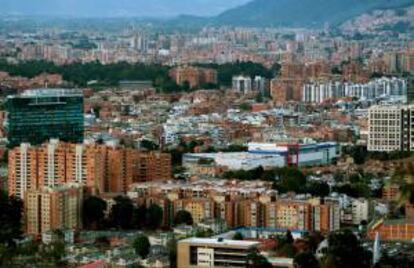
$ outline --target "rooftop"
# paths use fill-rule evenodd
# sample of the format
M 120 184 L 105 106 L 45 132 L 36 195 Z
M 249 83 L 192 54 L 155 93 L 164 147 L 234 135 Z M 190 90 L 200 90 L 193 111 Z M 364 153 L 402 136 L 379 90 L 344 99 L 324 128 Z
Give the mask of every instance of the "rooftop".
M 222 239 L 222 241 L 219 237 L 218 239 L 212 238 L 197 238 L 194 237 L 179 241 L 179 243 L 200 244 L 200 245 L 216 247 L 226 246 L 229 247 L 246 248 L 246 249 L 257 246 L 261 243 L 260 242 L 254 241 L 246 241 Z
M 24 91 L 24 92 L 19 95 L 12 95 L 7 97 L 10 98 L 22 98 L 43 97 L 55 97 L 66 96 L 64 97 L 71 96 L 77 96 L 82 98 L 83 94 L 82 90 L 78 89 L 70 89 L 58 88 L 54 89 L 44 88 L 41 88 L 37 89 L 33 89 Z

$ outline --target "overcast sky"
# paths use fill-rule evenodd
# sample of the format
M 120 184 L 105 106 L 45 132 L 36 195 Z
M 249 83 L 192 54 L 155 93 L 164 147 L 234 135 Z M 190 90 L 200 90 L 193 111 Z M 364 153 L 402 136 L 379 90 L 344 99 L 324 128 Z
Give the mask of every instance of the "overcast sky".
M 135 16 L 156 17 L 175 16 L 183 14 L 187 14 L 205 16 L 216 15 L 230 8 L 249 2 L 249 0 L 0 0 L 0 13 L 5 14 L 40 15 L 60 15 L 100 17 L 127 16 Z

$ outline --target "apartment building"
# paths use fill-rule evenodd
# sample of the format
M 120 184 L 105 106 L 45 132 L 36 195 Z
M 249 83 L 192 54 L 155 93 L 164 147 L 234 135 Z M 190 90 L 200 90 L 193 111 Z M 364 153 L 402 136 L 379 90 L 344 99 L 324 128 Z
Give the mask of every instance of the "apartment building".
M 213 84 L 217 84 L 217 71 L 212 69 L 187 66 L 188 67 L 179 67 L 174 69 L 170 71 L 170 76 L 178 85 L 182 85 L 188 83 L 191 88 L 196 88 L 204 84 L 210 83 Z
M 156 180 L 167 180 L 171 178 L 172 174 L 171 158 L 170 154 L 154 152 L 142 152 L 138 150 L 94 144 L 73 144 L 61 142 L 56 139 L 36 147 L 27 144 L 22 144 L 9 152 L 9 171 L 8 178 L 9 194 L 25 198 L 24 193 L 30 189 L 34 190 L 43 187 L 53 187 L 65 183 L 78 183 L 86 187 L 92 193 L 115 192 L 126 192 L 132 183 Z
M 18 147 L 9 151 L 8 159 L 8 191 L 10 195 L 14 195 L 22 199 L 24 198 L 26 192 L 31 189 L 35 189 L 38 187 L 37 162 L 37 152 L 36 148 L 27 143 L 23 143 Z
M 67 184 L 53 187 L 42 187 L 37 190 L 30 190 L 25 193 L 26 197 L 25 208 L 26 230 L 28 234 L 38 238 L 42 233 L 59 229 L 76 229 L 81 228 L 81 208 L 83 197 L 83 190 L 81 185 L 77 184 Z
M 241 76 L 234 76 L 232 79 L 232 89 L 237 92 L 242 94 L 246 94 L 252 92 L 253 88 L 252 80 L 251 77 L 247 76 L 243 76 L 239 75 Z
M 414 133 L 414 122 L 412 119 L 414 116 L 414 106 L 374 106 L 369 109 L 368 116 L 368 151 L 381 151 L 385 152 L 398 151 L 410 151 L 414 149 L 414 142 L 411 140 Z
M 210 219 L 222 219 L 230 229 L 240 226 L 253 227 L 260 227 L 306 231 L 318 230 L 324 233 L 339 229 L 340 219 L 340 208 L 338 203 L 333 200 L 298 200 L 293 198 L 285 199 L 278 199 L 276 191 L 270 190 L 270 186 L 261 185 L 253 182 L 248 182 L 198 181 L 193 183 L 155 182 L 139 183 L 131 185 L 131 190 L 126 194 L 140 205 L 159 204 L 164 210 L 164 216 L 163 223 L 167 226 L 171 226 L 172 221 L 178 211 L 185 210 L 191 214 L 195 223 Z

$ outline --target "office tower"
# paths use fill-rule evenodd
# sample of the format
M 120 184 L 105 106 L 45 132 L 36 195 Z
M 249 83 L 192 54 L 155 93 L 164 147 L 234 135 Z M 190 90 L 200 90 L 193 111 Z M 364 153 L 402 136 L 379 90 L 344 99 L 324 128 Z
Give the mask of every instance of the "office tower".
M 8 96 L 6 105 L 8 116 L 6 127 L 8 132 L 9 147 L 13 147 L 18 146 L 22 143 L 29 143 L 33 145 L 37 145 L 54 138 L 67 142 L 83 142 L 84 123 L 83 110 L 83 95 L 81 91 L 72 89 L 38 89 L 26 91 L 20 95 Z
M 37 190 L 29 190 L 26 194 L 25 210 L 26 228 L 27 234 L 38 237 L 45 232 L 60 229 L 76 229 L 81 228 L 81 208 L 83 197 L 83 191 L 81 186 L 76 184 L 68 184 L 55 187 L 42 187 Z
M 413 106 L 374 106 L 369 109 L 368 117 L 368 125 L 369 129 L 368 140 L 368 151 L 382 151 L 386 152 L 397 151 L 410 151 L 414 149 L 414 143 L 412 140 L 412 131 L 414 128 L 412 120 L 414 116 L 414 111 Z

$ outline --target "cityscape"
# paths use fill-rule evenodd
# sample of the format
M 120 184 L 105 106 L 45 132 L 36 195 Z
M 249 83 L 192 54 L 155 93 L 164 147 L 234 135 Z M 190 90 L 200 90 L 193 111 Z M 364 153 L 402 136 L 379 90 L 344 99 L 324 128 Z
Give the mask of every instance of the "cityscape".
M 128 0 L 0 0 L 0 267 L 147 268 L 239 267 L 260 268 L 369 268 L 414 267 L 414 0 Z

